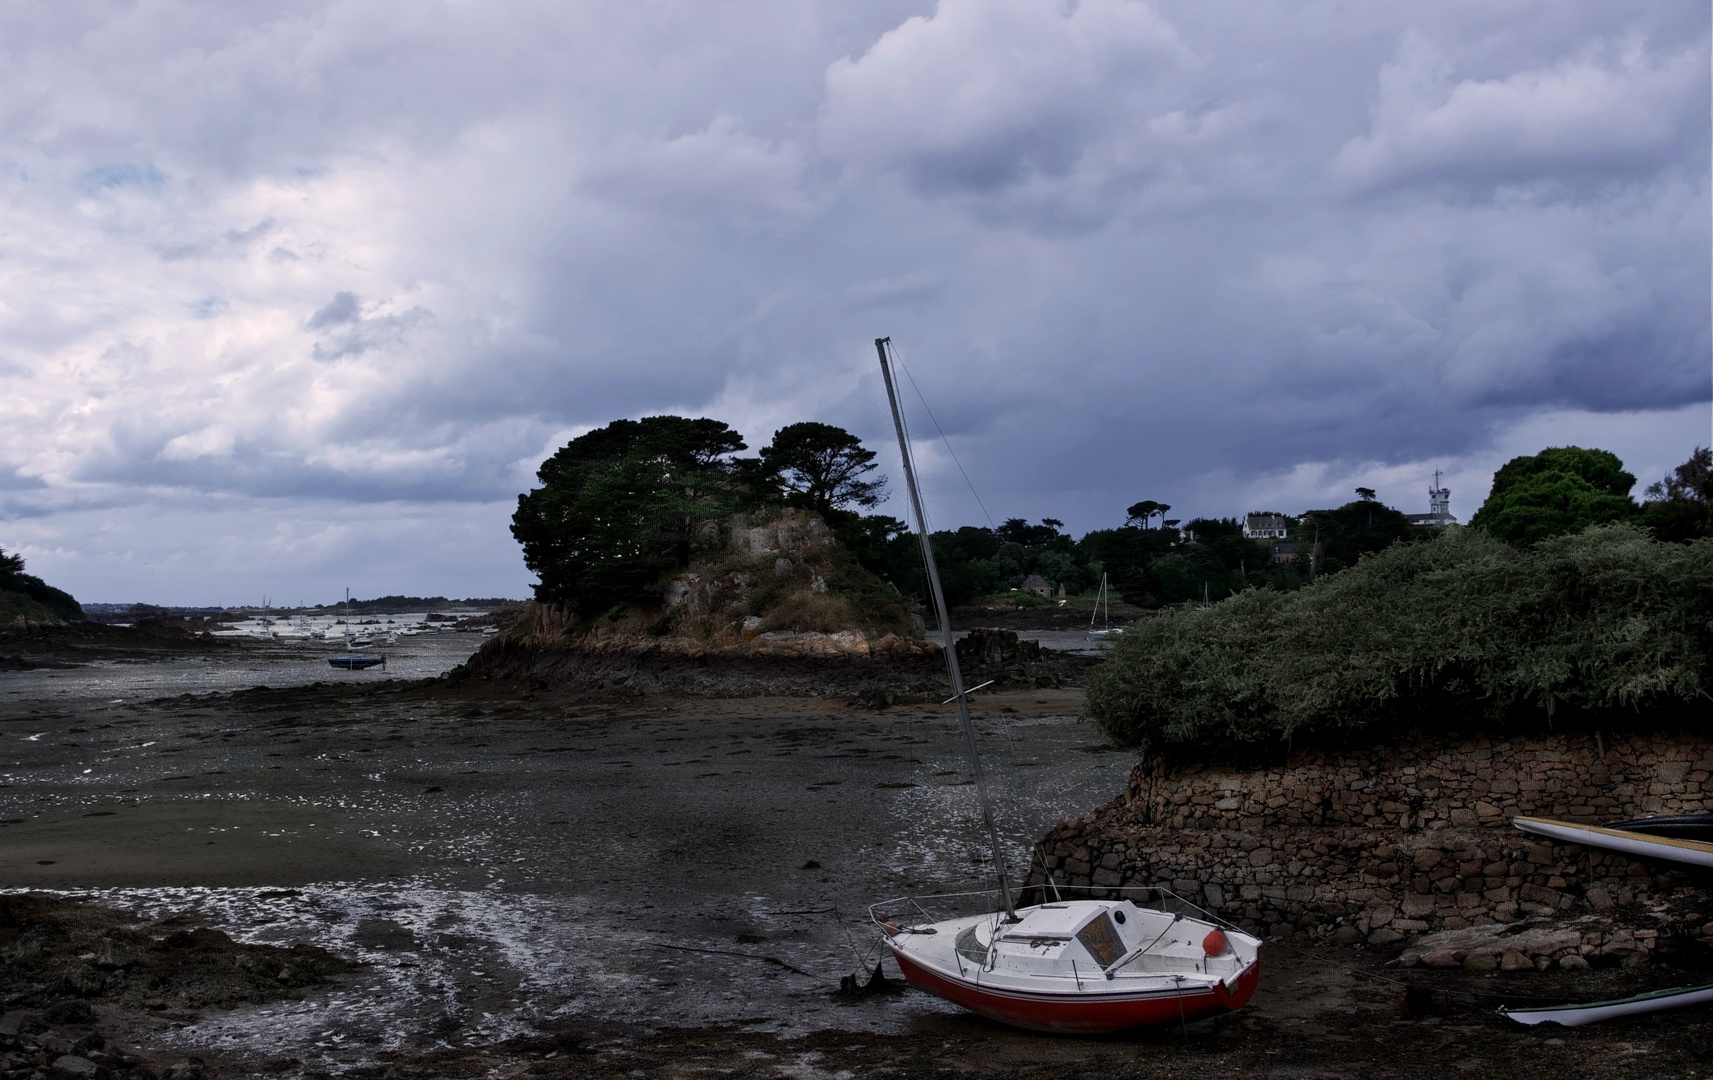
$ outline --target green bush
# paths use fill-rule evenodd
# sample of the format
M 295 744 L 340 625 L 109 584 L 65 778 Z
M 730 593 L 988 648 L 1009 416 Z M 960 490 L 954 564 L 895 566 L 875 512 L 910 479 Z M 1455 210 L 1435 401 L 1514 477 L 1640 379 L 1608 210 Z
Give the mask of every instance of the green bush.
M 1537 729 L 1583 723 L 1619 723 L 1670 716 L 1705 722 L 1713 645 L 1713 540 L 1663 544 L 1633 525 L 1597 526 L 1520 550 L 1475 529 L 1449 531 L 1432 541 L 1396 545 L 1296 593 L 1251 589 L 1208 608 L 1186 610 L 1133 624 L 1107 661 L 1091 674 L 1087 708 L 1110 738 L 1145 749 L 1232 752 L 1306 739 L 1354 740 L 1414 731 Z

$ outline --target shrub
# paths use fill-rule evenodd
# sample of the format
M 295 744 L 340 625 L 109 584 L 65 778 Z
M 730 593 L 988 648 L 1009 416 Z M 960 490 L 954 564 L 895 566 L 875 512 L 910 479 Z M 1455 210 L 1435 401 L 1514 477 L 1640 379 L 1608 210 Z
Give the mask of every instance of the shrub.
M 1141 748 L 1228 751 L 1305 739 L 1361 739 L 1406 730 L 1533 729 L 1571 724 L 1632 722 L 1651 717 L 1697 717 L 1707 704 L 1713 636 L 1713 540 L 1663 544 L 1635 526 L 1597 526 L 1520 550 L 1476 530 L 1452 530 L 1429 542 L 1394 546 L 1308 588 L 1288 594 L 1252 589 L 1205 609 L 1190 609 L 1134 624 L 1089 682 L 1088 711 L 1112 738 Z

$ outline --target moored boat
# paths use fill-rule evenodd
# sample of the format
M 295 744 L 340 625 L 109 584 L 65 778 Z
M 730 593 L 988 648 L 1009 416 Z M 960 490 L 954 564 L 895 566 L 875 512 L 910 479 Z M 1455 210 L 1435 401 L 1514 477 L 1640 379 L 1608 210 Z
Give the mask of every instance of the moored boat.
M 365 670 L 376 666 L 385 667 L 386 661 L 385 657 L 365 654 L 346 654 L 329 658 L 328 663 L 334 668 L 346 670 Z
M 1611 826 L 1583 825 L 1541 818 L 1519 817 L 1513 819 L 1513 824 L 1522 831 L 1555 839 L 1628 854 L 1702 866 L 1713 867 L 1713 842 L 1662 835 Z
M 870 910 L 886 936 L 886 944 L 907 979 L 928 991 L 993 1020 L 1033 1030 L 1064 1033 L 1097 1033 L 1188 1021 L 1241 1008 L 1253 994 L 1259 982 L 1259 940 L 1241 932 L 1180 914 L 1136 906 L 1131 900 L 1063 900 L 1020 909 L 1014 921 L 1002 911 L 929 923 L 886 912 L 922 908 L 916 901 L 893 901 Z

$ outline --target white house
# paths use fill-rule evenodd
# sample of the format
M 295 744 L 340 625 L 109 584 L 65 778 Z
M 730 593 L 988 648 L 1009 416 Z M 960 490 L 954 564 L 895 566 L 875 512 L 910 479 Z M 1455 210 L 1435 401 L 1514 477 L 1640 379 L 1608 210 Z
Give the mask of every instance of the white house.
M 1251 514 L 1246 515 L 1243 527 L 1243 536 L 1248 539 L 1284 539 L 1295 519 L 1279 514 Z

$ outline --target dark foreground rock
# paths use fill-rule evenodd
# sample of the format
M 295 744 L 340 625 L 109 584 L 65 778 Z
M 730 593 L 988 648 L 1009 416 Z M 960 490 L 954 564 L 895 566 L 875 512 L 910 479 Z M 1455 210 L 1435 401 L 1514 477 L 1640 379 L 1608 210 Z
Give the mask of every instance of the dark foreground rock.
M 159 1015 L 183 1021 L 195 1020 L 195 1009 L 224 1008 L 296 996 L 355 966 L 318 948 L 301 944 L 288 949 L 238 943 L 219 930 L 196 925 L 196 916 L 180 916 L 147 924 L 117 910 L 74 898 L 35 894 L 0 895 L 0 1060 L 7 1076 L 101 1077 L 197 1079 L 200 1062 L 162 1063 L 144 1053 L 111 1044 L 103 1029 L 124 1026 L 124 1016 Z

